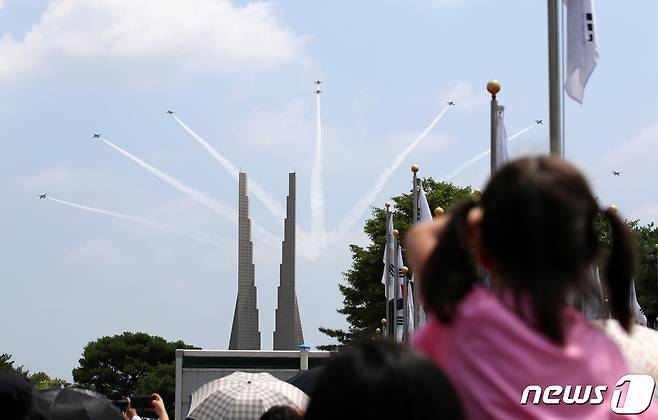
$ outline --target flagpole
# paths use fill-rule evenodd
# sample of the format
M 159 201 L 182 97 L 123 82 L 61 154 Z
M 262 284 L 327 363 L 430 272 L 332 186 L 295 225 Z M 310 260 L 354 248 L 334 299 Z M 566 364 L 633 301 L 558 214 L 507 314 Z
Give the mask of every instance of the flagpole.
M 418 182 L 417 173 L 419 170 L 419 165 L 415 164 L 410 168 L 413 174 L 412 192 L 413 190 L 413 223 L 415 224 L 418 222 L 420 217 L 419 212 L 419 199 Z M 417 327 L 420 319 L 419 307 L 417 297 L 417 291 L 414 283 L 412 290 L 414 301 L 414 306 L 413 311 L 414 323 Z
M 385 288 L 386 310 L 386 327 L 384 330 L 384 335 L 389 337 L 390 327 L 390 310 L 389 281 L 390 275 L 389 277 L 390 272 L 389 268 L 391 263 L 389 260 L 389 252 L 387 252 L 386 245 L 384 249 L 385 257 L 385 266 L 384 270 L 385 274 Z M 385 205 L 386 211 L 386 234 L 385 236 L 387 245 L 389 241 L 389 225 L 390 203 L 386 201 Z
M 496 141 L 497 129 L 497 121 L 498 105 L 496 97 L 501 88 L 500 83 L 496 80 L 490 80 L 487 85 L 487 91 L 491 94 L 490 117 L 490 121 L 491 131 L 490 135 L 491 139 L 490 152 L 490 173 L 493 174 L 496 169 L 497 143 Z
M 398 311 L 397 308 L 398 301 L 400 297 L 400 288 L 398 284 L 399 278 L 399 274 L 400 266 L 399 268 L 398 247 L 399 246 L 398 241 L 399 232 L 396 228 L 393 231 L 394 240 L 393 238 L 394 248 L 394 274 L 393 278 L 394 290 L 393 315 L 393 323 L 392 334 L 395 340 L 397 340 Z
M 563 135 L 562 128 L 563 124 L 562 117 L 562 87 L 561 66 L 562 46 L 560 42 L 560 36 L 559 29 L 562 4 L 562 0 L 548 0 L 548 50 L 549 82 L 549 114 L 550 112 L 549 125 L 550 154 L 562 158 L 562 153 Z

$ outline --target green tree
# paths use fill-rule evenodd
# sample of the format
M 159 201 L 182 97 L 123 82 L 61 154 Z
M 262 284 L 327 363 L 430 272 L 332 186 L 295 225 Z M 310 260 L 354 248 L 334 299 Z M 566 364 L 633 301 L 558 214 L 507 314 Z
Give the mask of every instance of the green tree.
M 59 386 L 67 387 L 72 385 L 66 380 L 50 376 L 44 372 L 38 372 L 28 376 L 29 380 L 31 381 L 35 388 L 40 389 L 45 389 L 53 387 L 61 387 Z
M 15 361 L 11 360 L 13 355 L 4 353 L 0 355 L 0 372 L 9 371 L 15 371 L 23 374 L 28 375 L 29 371 L 25 370 L 23 366 L 14 366 Z
M 376 328 L 381 327 L 381 320 L 385 315 L 386 309 L 381 281 L 384 265 L 382 261 L 386 234 L 386 210 L 379 208 L 373 208 L 372 217 L 366 221 L 364 231 L 370 239 L 370 244 L 365 247 L 350 245 L 352 256 L 352 267 L 343 273 L 346 284 L 338 285 L 343 298 L 343 306 L 337 312 L 346 315 L 349 326 L 347 331 L 322 327 L 320 331 L 338 341 L 339 345 L 346 345 L 359 337 L 372 336 Z M 455 203 L 473 195 L 470 187 L 463 188 L 449 183 L 437 182 L 430 178 L 425 178 L 422 183 L 431 209 L 441 207 L 447 210 Z M 404 234 L 412 222 L 412 193 L 395 196 L 391 200 L 394 205 L 393 219 L 395 228 L 400 232 L 400 237 L 404 239 Z M 329 350 L 336 348 L 336 344 L 317 347 Z
M 83 387 L 94 390 L 112 399 L 119 399 L 143 393 L 149 394 L 155 392 L 163 397 L 168 407 L 173 407 L 175 376 L 174 366 L 176 349 L 190 349 L 195 347 L 188 345 L 181 341 L 169 342 L 162 338 L 144 333 L 135 333 L 125 332 L 120 335 L 102 337 L 87 344 L 84 349 L 82 357 L 79 361 L 80 367 L 73 369 L 73 377 L 76 383 Z

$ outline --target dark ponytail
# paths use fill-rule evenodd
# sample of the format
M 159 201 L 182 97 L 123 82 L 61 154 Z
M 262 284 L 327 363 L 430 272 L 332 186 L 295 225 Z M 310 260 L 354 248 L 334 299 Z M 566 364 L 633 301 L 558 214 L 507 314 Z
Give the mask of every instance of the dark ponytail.
M 612 206 L 602 213 L 608 220 L 610 224 L 612 232 L 612 236 L 611 247 L 608 259 L 605 276 L 610 294 L 610 307 L 613 317 L 617 319 L 622 327 L 628 332 L 632 324 L 632 316 L 630 306 L 630 294 L 633 270 L 635 265 L 635 244 L 633 240 L 632 235 L 626 224 L 617 214 L 617 210 Z
M 467 228 L 467 219 L 469 212 L 477 205 L 472 201 L 467 201 L 455 206 L 451 209 L 448 223 L 443 231 L 436 247 L 427 261 L 422 278 L 421 286 L 426 306 L 443 322 L 450 321 L 455 306 L 471 289 L 477 281 L 478 277 L 473 252 L 468 243 Z

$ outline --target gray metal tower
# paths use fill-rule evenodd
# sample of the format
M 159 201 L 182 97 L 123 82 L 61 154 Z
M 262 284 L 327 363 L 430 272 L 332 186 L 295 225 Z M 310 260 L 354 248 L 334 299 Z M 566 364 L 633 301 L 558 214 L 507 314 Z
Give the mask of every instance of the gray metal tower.
M 280 283 L 278 289 L 278 299 L 275 317 L 275 330 L 273 334 L 273 350 L 296 350 L 304 341 L 295 288 L 295 245 L 296 223 L 296 173 L 289 173 L 289 193 L 287 199 L 287 214 L 284 225 L 284 239 L 282 243 L 282 262 L 280 266 Z
M 255 284 L 255 270 L 253 262 L 253 245 L 251 239 L 251 226 L 249 216 L 249 203 L 247 195 L 247 177 L 245 173 L 239 173 L 238 232 L 238 290 L 229 345 L 229 350 L 260 350 L 259 314 L 257 307 L 257 290 Z

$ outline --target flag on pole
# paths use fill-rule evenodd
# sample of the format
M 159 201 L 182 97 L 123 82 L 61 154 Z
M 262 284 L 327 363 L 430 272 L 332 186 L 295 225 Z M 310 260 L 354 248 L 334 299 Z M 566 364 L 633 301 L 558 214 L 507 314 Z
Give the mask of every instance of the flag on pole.
M 635 319 L 635 323 L 647 327 L 647 320 L 637 300 L 634 278 L 631 283 L 631 287 L 630 304 L 631 311 Z
M 405 295 L 404 294 L 405 290 L 404 286 L 405 280 L 405 275 L 401 269 L 404 265 L 402 254 L 402 248 L 398 245 L 398 271 L 396 280 L 395 285 L 398 289 L 398 293 L 399 298 L 396 303 L 395 308 L 397 312 L 397 319 L 395 331 L 396 331 L 396 339 L 399 343 L 403 341 L 404 323 L 404 304 L 403 304 Z
M 433 220 L 431 211 L 427 200 L 426 195 L 421 183 L 420 185 L 418 199 L 418 205 L 419 217 L 418 222 L 421 223 L 431 222 Z M 419 306 L 419 312 L 418 327 L 423 326 L 426 322 L 426 314 L 423 307 L 421 303 L 419 302 L 412 302 L 412 306 L 415 303 Z M 415 273 L 413 273 L 411 281 L 412 282 L 414 290 L 417 286 L 415 280 Z M 412 332 L 411 324 L 409 331 Z M 415 319 L 414 321 L 414 328 L 415 326 Z
M 394 282 L 394 256 L 395 248 L 394 244 L 392 212 L 388 212 L 387 219 L 387 241 L 385 247 L 383 259 L 384 267 L 382 282 L 385 288 L 385 292 L 388 299 L 390 301 L 394 300 L 395 295 Z
M 496 150 L 496 157 L 495 155 L 496 168 L 499 168 L 506 164 L 509 160 L 508 149 L 507 150 L 508 137 L 506 129 L 504 122 L 504 107 L 499 105 L 497 115 Z
M 572 99 L 582 104 L 584 96 L 584 91 L 589 78 L 597 65 L 598 56 L 596 29 L 593 0 L 564 0 L 567 10 L 567 49 L 565 83 L 565 90 Z
M 407 320 L 408 324 L 407 329 L 408 336 L 414 333 L 415 329 L 414 306 L 414 290 L 415 286 L 413 279 L 408 282 L 406 290 L 406 300 L 405 298 L 406 305 L 405 309 L 407 312 Z
M 607 310 L 604 304 L 603 290 L 602 289 L 598 266 L 593 265 L 591 271 L 590 284 L 588 288 L 588 292 L 583 296 L 582 311 L 585 316 L 588 320 L 601 319 L 609 318 Z

